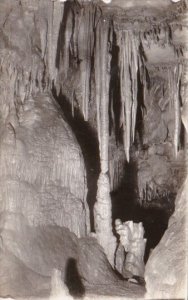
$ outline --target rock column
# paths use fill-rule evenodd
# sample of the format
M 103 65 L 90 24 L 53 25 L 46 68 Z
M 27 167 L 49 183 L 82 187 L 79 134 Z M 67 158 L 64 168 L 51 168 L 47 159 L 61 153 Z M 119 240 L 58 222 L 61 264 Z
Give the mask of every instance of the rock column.
M 110 61 L 110 57 L 108 49 L 109 23 L 108 21 L 103 19 L 98 25 L 96 33 L 95 66 L 96 95 L 97 108 L 99 148 L 100 148 L 100 162 L 101 172 L 99 176 L 97 187 L 98 187 L 97 194 L 97 201 L 94 208 L 95 226 L 96 234 L 99 244 L 103 247 L 106 254 L 112 266 L 114 265 L 114 256 L 116 245 L 116 240 L 112 232 L 112 213 L 110 191 L 110 182 L 108 173 L 109 169 L 108 149 L 109 141 L 109 101 Z

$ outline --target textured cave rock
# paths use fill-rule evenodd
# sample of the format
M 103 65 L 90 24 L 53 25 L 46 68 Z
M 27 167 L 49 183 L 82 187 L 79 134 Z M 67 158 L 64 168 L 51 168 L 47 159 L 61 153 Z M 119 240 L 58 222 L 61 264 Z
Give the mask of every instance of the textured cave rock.
M 0 224 L 0 296 L 27 297 L 51 296 L 61 293 L 65 282 L 65 296 L 84 296 L 104 295 L 140 298 L 144 295 L 144 287 L 126 281 L 112 270 L 117 239 L 113 229 L 114 207 L 111 203 L 111 193 L 118 191 L 123 199 L 120 214 L 134 217 L 136 205 L 144 209 L 148 219 L 153 222 L 150 208 L 161 208 L 169 218 L 174 209 L 174 200 L 185 175 L 185 160 L 186 144 L 181 117 L 187 129 L 187 102 L 185 102 L 187 81 L 184 75 L 187 69 L 184 42 L 187 22 L 184 18 L 185 0 L 173 5 L 170 0 L 161 1 L 130 1 L 112 0 L 108 6 L 101 1 L 68 1 L 64 4 L 54 0 L 1 0 L 0 5 Z M 185 249 L 184 240 L 186 183 L 177 195 L 175 211 L 169 222 L 168 229 L 158 246 L 153 250 L 146 267 L 147 297 L 182 297 Z M 96 238 L 84 237 L 90 232 L 89 215 L 86 200 L 91 201 L 89 196 L 92 189 L 95 204 L 95 220 Z M 88 153 L 83 140 L 84 135 L 96 144 L 97 154 Z M 121 262 L 125 255 L 124 250 L 119 248 L 116 260 Z M 126 211 L 126 202 L 133 203 L 132 212 Z M 133 276 L 124 269 L 123 277 L 127 278 Z M 94 162 L 90 165 L 87 160 L 90 154 Z M 67 116 L 66 105 L 73 117 Z
M 140 200 L 145 207 L 154 207 L 163 208 L 169 215 L 173 212 L 175 196 L 182 183 L 186 173 L 184 161 L 183 138 L 178 138 L 179 142 L 178 155 L 175 155 L 176 150 L 174 148 L 174 129 L 175 119 L 172 100 L 174 92 L 173 85 L 170 79 L 171 77 L 171 67 L 173 70 L 173 64 L 172 66 L 161 70 L 161 68 L 153 67 L 148 67 L 148 88 L 143 88 L 140 86 L 139 100 L 141 104 L 141 112 L 139 116 L 138 135 L 140 140 L 135 159 L 137 163 L 138 194 Z M 156 60 L 160 57 L 166 61 L 165 55 L 160 55 L 160 52 L 156 52 Z M 179 130 L 182 132 L 183 126 L 181 122 Z M 151 53 L 154 55 L 155 51 L 152 45 L 152 49 Z M 154 59 L 152 59 L 153 65 L 154 63 Z M 173 58 L 169 55 L 171 59 Z
M 1 298 L 0 299 L 4 299 L 4 297 L 15 297 L 13 299 L 21 297 L 25 299 L 32 296 L 46 297 L 49 293 L 50 289 L 50 277 L 44 277 L 31 270 L 24 265 L 23 262 L 18 259 L 14 254 L 6 252 L 0 251 L 0 259 L 1 269 L 0 278 L 1 284 L 0 282 Z
M 1 216 L 1 247 L 0 251 L 1 255 L 1 276 L 0 285 L 1 295 L 4 296 L 20 297 L 41 296 L 45 297 L 49 295 L 51 288 L 51 276 L 54 268 L 60 269 L 65 272 L 61 274 L 65 277 L 66 266 L 68 259 L 73 257 L 76 258 L 77 256 L 76 250 L 77 240 L 76 236 L 67 229 L 56 226 L 41 226 L 31 227 L 23 216 L 19 214 L 7 213 L 3 213 Z
M 3 213 L 0 217 L 1 221 L 0 226 L 1 239 L 0 250 L 0 260 L 1 264 L 0 275 L 0 286 L 1 296 L 5 297 L 10 296 L 14 298 L 20 297 L 26 299 L 33 296 L 40 297 L 49 297 L 54 290 L 54 270 L 59 270 L 60 274 L 60 281 L 64 282 L 71 295 L 76 296 L 80 296 L 94 293 L 99 295 L 104 294 L 125 295 L 133 297 L 137 295 L 143 295 L 144 291 L 142 287 L 132 285 L 120 279 L 113 271 L 101 247 L 94 238 L 78 238 L 66 228 L 53 225 L 38 226 L 34 227 L 29 225 L 27 221 L 21 214 L 9 213 Z M 100 287 L 96 291 L 96 286 Z
M 34 226 L 41 225 L 54 224 L 67 227 L 72 231 L 79 236 L 85 236 L 88 223 L 85 200 L 86 189 L 85 176 L 85 170 L 82 155 L 75 138 L 70 129 L 58 111 L 59 109 L 52 98 L 47 95 L 38 95 L 38 97 L 28 99 L 19 113 L 17 124 L 11 125 L 11 121 L 6 122 L 2 130 L 0 151 L 1 169 L 1 212 L 6 211 L 17 213 L 22 213 L 28 220 L 29 224 Z M 16 111 L 11 118 L 17 117 Z
M 137 296 L 144 297 L 145 291 L 143 287 L 138 285 L 132 284 L 121 278 L 114 272 L 101 246 L 97 242 L 95 238 L 83 238 L 79 240 L 78 268 L 86 290 L 86 294 L 98 295 L 98 298 L 102 297 L 102 295 L 108 295 L 107 297 L 113 296 L 116 297 L 136 298 Z M 97 296 L 92 296 L 95 298 Z
M 158 246 L 153 250 L 146 265 L 146 269 L 145 276 L 146 282 L 147 296 L 149 299 L 184 298 L 186 293 L 187 276 L 186 275 L 187 272 L 186 267 L 187 244 L 186 239 L 188 233 L 187 230 L 187 224 L 186 220 L 187 216 L 187 206 L 188 184 L 187 178 L 183 185 L 179 191 L 176 200 L 176 205 L 174 214 L 171 217 L 169 221 L 168 227 Z
M 1 57 L 0 89 L 1 93 L 0 100 L 1 105 L 0 109 L 1 135 L 0 154 L 1 168 L 0 172 L 1 184 L 0 200 L 1 206 L 0 212 L 8 211 L 16 213 L 22 213 L 27 219 L 30 225 L 36 225 L 54 224 L 67 227 L 79 236 L 84 236 L 89 229 L 89 219 L 86 198 L 87 193 L 85 168 L 82 153 L 74 134 L 62 115 L 60 108 L 52 97 L 49 88 L 49 78 L 53 76 L 47 72 L 46 65 L 50 64 L 45 55 L 47 50 L 43 48 L 46 27 L 45 10 L 42 11 L 42 2 L 27 2 L 20 3 L 10 0 L 6 6 L 4 0 L 1 4 L 1 16 L 4 21 L 0 30 L 1 44 L 0 52 Z M 51 58 L 50 41 L 48 37 L 48 54 Z M 44 46 L 47 47 L 47 39 Z
M 79 260 L 78 267 L 79 265 L 80 274 L 84 280 L 85 281 L 90 284 L 96 285 L 103 284 L 114 284 L 114 282 L 118 281 L 118 279 L 116 275 L 112 272 L 112 268 L 108 261 L 107 262 L 106 257 L 103 252 L 102 247 L 97 243 L 96 239 L 92 238 L 91 239 L 85 238 L 83 238 L 79 240 Z
M 187 243 L 187 208 L 188 186 L 188 178 L 186 173 L 185 179 L 177 194 L 175 202 L 175 211 L 169 220 L 168 227 L 159 244 L 152 252 L 146 265 L 146 271 L 145 275 L 147 292 L 146 298 L 164 298 L 162 299 L 171 298 L 181 298 L 185 299 L 187 295 L 187 250 L 188 252 Z M 184 153 L 185 161 L 184 160 L 185 166 L 187 172 L 187 132 L 187 117 L 185 118 L 187 103 L 187 62 L 186 60 L 182 80 L 182 89 L 181 93 L 183 97 L 183 107 L 181 111 L 181 117 L 185 130 L 185 149 Z M 187 48 L 183 55 L 187 59 L 188 55 Z M 187 12 L 184 17 L 184 20 L 187 19 Z M 187 38 L 185 41 L 187 47 Z

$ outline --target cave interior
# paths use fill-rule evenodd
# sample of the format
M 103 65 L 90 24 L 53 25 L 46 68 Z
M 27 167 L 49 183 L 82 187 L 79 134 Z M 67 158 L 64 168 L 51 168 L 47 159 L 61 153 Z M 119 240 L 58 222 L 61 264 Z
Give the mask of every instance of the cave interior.
M 123 0 L 66 0 L 1 0 L 0 5 L 0 78 L 0 203 L 0 297 L 11 297 L 21 299 L 31 297 L 38 297 L 50 299 L 65 299 L 97 297 L 107 297 L 159 299 L 185 298 L 185 286 L 186 276 L 184 268 L 187 250 L 185 238 L 186 232 L 185 219 L 187 192 L 187 148 L 188 119 L 187 74 L 188 57 L 187 30 L 187 1 Z

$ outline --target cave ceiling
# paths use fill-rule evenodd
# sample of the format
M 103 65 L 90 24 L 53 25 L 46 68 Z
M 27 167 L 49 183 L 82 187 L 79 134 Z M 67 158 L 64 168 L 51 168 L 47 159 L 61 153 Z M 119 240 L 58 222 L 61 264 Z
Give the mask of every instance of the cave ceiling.
M 173 62 L 178 60 L 176 52 L 173 50 L 185 45 L 186 39 L 186 28 L 182 25 L 186 25 L 186 16 L 181 14 L 185 8 L 185 1 L 181 1 L 161 0 L 157 1 L 153 0 L 143 0 L 145 1 L 133 0 L 130 1 L 126 0 L 99 1 L 97 0 L 92 2 L 101 7 L 104 17 L 111 17 L 114 21 L 114 25 L 121 29 L 124 28 L 128 28 L 136 32 L 141 31 L 148 32 L 153 28 L 161 28 L 157 42 L 150 41 L 150 45 L 146 40 L 144 43 L 144 50 L 148 63 L 161 63 L 161 64 Z M 162 40 L 166 30 L 165 26 L 173 26 L 172 35 L 173 45 L 161 43 L 160 46 L 160 39 Z M 90 3 L 87 1 L 79 0 L 80 5 Z

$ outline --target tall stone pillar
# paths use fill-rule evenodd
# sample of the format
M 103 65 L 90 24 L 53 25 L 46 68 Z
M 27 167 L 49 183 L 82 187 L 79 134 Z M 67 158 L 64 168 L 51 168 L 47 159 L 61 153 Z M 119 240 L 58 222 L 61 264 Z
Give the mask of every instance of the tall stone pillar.
M 100 164 L 101 170 L 98 181 L 97 188 L 97 201 L 94 208 L 95 228 L 98 241 L 103 248 L 112 266 L 114 265 L 114 255 L 116 247 L 116 240 L 112 232 L 112 212 L 110 192 L 110 182 L 108 173 L 109 169 L 108 149 L 109 141 L 109 93 L 110 71 L 110 58 L 108 46 L 109 42 L 108 40 L 109 36 L 109 22 L 103 19 L 99 23 L 96 30 L 95 66 L 96 95 L 97 110 L 98 132 L 100 155 Z

